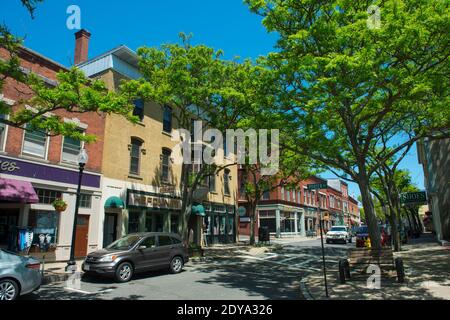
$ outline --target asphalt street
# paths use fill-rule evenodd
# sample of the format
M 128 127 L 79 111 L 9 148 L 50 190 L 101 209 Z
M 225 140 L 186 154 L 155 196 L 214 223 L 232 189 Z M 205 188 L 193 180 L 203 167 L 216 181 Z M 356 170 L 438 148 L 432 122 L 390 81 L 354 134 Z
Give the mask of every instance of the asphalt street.
M 185 270 L 179 274 L 174 275 L 164 271 L 141 274 L 135 276 L 132 281 L 124 284 L 116 283 L 111 279 L 105 278 L 92 278 L 82 277 L 80 281 L 61 282 L 42 286 L 39 290 L 20 299 L 47 300 L 89 299 L 122 300 L 126 299 L 139 300 L 163 300 L 167 299 L 180 300 L 214 300 L 218 299 L 229 300 L 274 299 L 303 299 L 300 290 L 300 280 L 308 273 L 322 273 L 322 262 L 320 240 L 315 239 L 289 243 L 285 242 L 282 249 L 274 253 L 263 253 L 259 255 L 249 255 L 244 252 L 235 254 L 230 257 L 215 257 L 206 261 L 189 263 L 185 266 Z M 347 249 L 355 245 L 351 244 L 326 244 L 325 248 L 328 276 L 334 276 L 338 259 L 346 254 Z

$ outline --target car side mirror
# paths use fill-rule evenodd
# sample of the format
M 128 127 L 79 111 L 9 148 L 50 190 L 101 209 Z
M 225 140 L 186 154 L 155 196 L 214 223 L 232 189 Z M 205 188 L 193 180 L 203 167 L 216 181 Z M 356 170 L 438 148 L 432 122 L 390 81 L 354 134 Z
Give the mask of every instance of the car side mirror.
M 147 248 L 147 246 L 143 245 L 142 245 L 138 247 L 138 250 L 143 250 Z

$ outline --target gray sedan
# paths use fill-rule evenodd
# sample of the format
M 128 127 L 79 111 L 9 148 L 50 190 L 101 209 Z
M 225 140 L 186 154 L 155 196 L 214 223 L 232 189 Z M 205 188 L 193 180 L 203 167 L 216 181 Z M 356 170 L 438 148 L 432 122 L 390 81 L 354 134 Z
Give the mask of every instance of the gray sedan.
M 23 295 L 32 292 L 40 287 L 42 279 L 40 268 L 40 262 L 34 258 L 21 256 L 0 249 L 0 300 L 15 300 L 19 295 Z

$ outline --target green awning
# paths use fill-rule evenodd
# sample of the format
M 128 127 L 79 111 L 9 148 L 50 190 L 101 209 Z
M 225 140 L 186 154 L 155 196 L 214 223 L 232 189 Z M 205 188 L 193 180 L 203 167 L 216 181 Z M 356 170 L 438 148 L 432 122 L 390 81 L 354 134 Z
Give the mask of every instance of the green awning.
M 126 206 L 125 205 L 122 199 L 116 196 L 110 196 L 106 201 L 104 207 L 107 208 L 118 208 L 122 209 Z
M 205 216 L 205 209 L 203 205 L 199 204 L 200 205 L 192 205 L 192 214 L 194 214 L 200 216 Z

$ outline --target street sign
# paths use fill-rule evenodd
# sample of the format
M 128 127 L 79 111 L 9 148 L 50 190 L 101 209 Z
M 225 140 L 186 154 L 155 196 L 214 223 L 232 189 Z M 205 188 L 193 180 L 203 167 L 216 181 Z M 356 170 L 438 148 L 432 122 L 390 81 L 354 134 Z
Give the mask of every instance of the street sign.
M 403 204 L 427 204 L 427 199 L 426 192 L 424 191 L 420 191 L 418 192 L 414 192 L 404 193 L 400 194 L 400 202 Z
M 242 217 L 243 216 L 245 216 L 246 212 L 246 208 L 242 206 L 241 206 L 239 207 L 238 208 L 238 215 Z
M 323 189 L 327 189 L 327 183 L 318 183 L 316 184 L 308 184 L 307 187 L 308 190 Z

